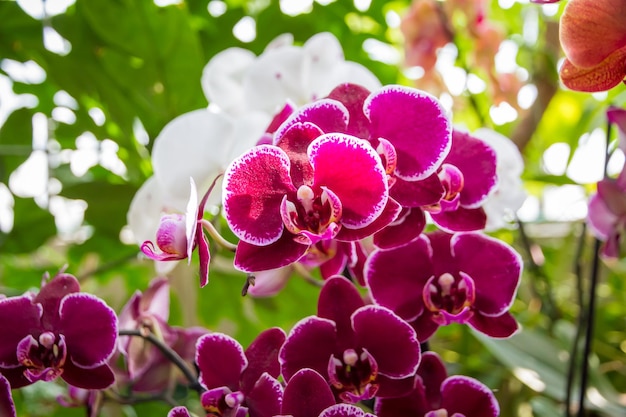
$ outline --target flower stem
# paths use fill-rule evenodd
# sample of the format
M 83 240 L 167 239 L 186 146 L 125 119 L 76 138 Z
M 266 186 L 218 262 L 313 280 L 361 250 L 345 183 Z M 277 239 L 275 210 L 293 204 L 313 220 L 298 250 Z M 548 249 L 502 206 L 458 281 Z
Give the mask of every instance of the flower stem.
M 199 382 L 196 373 L 192 370 L 189 367 L 181 356 L 170 347 L 156 337 L 150 332 L 143 332 L 140 330 L 131 329 L 133 330 L 121 330 L 118 332 L 119 336 L 131 336 L 140 337 L 154 344 L 163 354 L 163 355 L 178 367 L 190 383 L 189 387 L 201 394 L 204 389 Z
M 214 240 L 218 244 L 224 248 L 234 253 L 238 245 L 232 243 L 228 241 L 222 236 L 219 233 L 211 222 L 205 219 L 201 219 L 200 221 L 203 227 L 207 232 Z

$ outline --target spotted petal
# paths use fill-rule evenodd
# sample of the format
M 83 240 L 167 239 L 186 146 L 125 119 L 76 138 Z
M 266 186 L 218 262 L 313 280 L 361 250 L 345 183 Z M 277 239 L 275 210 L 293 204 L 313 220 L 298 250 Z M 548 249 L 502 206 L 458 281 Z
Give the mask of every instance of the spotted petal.
M 280 207 L 283 197 L 287 193 L 296 191 L 289 176 L 290 168 L 290 162 L 288 157 L 280 148 L 269 145 L 261 145 L 250 150 L 232 162 L 224 175 L 223 190 L 223 202 L 225 215 L 231 229 L 235 235 L 244 241 L 256 245 L 266 245 L 277 241 L 281 236 L 284 228 L 280 215 Z
M 329 99 L 320 99 L 304 106 L 290 116 L 278 129 L 275 134 L 275 141 L 279 140 L 292 125 L 307 122 L 315 125 L 325 133 L 338 132 L 342 133 L 346 131 L 348 124 L 348 111 L 343 104 L 335 100 Z

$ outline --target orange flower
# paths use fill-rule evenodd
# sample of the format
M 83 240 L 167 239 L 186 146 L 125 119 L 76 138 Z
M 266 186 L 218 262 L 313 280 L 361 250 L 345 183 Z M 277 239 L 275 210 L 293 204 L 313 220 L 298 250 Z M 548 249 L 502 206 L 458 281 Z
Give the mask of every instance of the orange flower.
M 564 85 L 573 90 L 589 92 L 605 91 L 618 85 L 626 76 L 626 0 L 570 0 L 567 4 L 561 17 L 560 36 L 560 41 L 566 56 L 565 62 L 560 70 L 560 76 Z

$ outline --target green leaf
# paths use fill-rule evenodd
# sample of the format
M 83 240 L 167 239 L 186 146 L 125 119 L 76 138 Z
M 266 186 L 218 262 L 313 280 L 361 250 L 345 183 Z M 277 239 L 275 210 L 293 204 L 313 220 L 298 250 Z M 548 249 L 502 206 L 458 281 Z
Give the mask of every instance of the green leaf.
M 56 228 L 53 216 L 48 211 L 37 206 L 33 199 L 26 199 L 15 197 L 14 212 L 14 223 L 13 228 L 9 234 L 0 234 L 0 253 L 27 253 L 35 250 L 46 244 L 47 240 L 56 234 Z
M 32 151 L 32 120 L 33 114 L 32 110 L 26 108 L 22 108 L 12 112 L 0 130 L 0 182 L 8 183 L 8 179 L 11 173 L 29 157 Z
M 564 401 L 565 396 L 569 347 L 568 340 L 565 335 L 557 340 L 538 330 L 526 329 L 509 339 L 497 340 L 480 334 L 475 335 L 498 359 L 509 368 L 520 381 L 538 393 L 559 401 Z M 587 406 L 604 413 L 608 416 L 626 415 L 626 407 L 616 402 L 617 396 L 610 384 L 603 375 L 599 373 L 596 367 L 590 366 L 591 383 L 586 394 L 594 396 L 594 401 L 587 401 Z M 567 331 L 568 335 L 572 335 L 572 331 Z M 563 323 L 571 327 L 571 323 Z

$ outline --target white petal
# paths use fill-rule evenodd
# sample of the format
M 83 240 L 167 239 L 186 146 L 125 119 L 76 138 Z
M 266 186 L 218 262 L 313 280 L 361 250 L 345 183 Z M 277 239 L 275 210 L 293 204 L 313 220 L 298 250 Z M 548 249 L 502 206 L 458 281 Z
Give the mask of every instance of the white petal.
M 357 63 L 345 61 L 344 54 L 340 44 L 336 37 L 329 33 L 319 33 L 310 38 L 304 45 L 303 84 L 309 101 L 327 96 L 333 88 L 342 83 L 349 82 L 362 85 L 372 91 L 379 88 L 381 84 L 374 74 L 363 66 Z
M 244 82 L 245 95 L 246 101 L 250 109 L 263 111 L 270 114 L 274 114 L 284 105 L 286 100 L 290 99 L 299 104 L 303 104 L 306 100 L 301 82 L 303 55 L 302 47 L 286 46 L 276 49 L 271 49 L 262 54 L 250 68 Z
M 257 57 L 251 51 L 240 48 L 229 48 L 215 55 L 204 68 L 201 81 L 202 87 L 205 95 L 210 102 L 219 106 L 222 110 L 236 114 L 245 110 L 246 104 L 244 99 L 243 80 L 246 73 Z
M 155 178 L 151 176 L 139 189 L 131 202 L 127 216 L 127 222 L 129 227 L 133 233 L 135 241 L 140 244 L 147 240 L 154 240 L 160 223 L 161 216 L 164 210 L 163 195 Z
M 167 198 L 185 202 L 188 200 L 189 178 L 192 177 L 199 188 L 201 195 L 216 176 L 223 171 L 229 162 L 228 156 L 233 145 L 234 122 L 230 117 L 222 113 L 214 113 L 205 109 L 201 109 L 184 114 L 176 118 L 166 126 L 155 140 L 152 156 L 154 175 Z
M 271 41 L 265 48 L 264 53 L 270 50 L 284 47 L 293 45 L 294 39 L 293 34 L 289 33 L 284 33 L 279 35 Z

